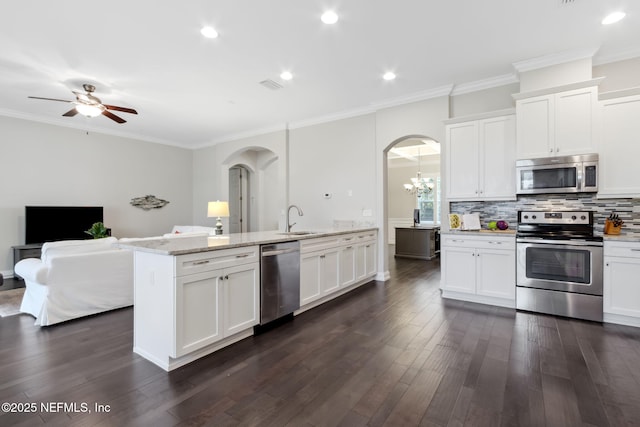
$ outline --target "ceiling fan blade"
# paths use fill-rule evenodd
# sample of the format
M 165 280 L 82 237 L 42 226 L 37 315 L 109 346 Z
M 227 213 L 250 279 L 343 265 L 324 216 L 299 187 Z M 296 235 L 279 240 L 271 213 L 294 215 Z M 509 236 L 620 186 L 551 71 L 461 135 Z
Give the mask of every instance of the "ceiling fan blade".
M 75 107 L 74 108 L 70 110 L 64 114 L 62 115 L 66 117 L 71 117 L 75 116 L 78 112 Z
M 38 97 L 32 96 L 28 96 L 28 98 L 35 99 L 45 100 L 56 101 L 65 102 L 70 103 L 74 101 L 68 100 L 58 99 L 52 98 Z
M 104 104 L 102 105 L 109 110 L 119 111 L 128 113 L 133 114 L 138 114 L 136 110 L 129 108 L 116 106 Z
M 102 114 L 111 119 L 119 123 L 124 123 L 127 121 L 112 113 L 107 110 L 103 110 Z

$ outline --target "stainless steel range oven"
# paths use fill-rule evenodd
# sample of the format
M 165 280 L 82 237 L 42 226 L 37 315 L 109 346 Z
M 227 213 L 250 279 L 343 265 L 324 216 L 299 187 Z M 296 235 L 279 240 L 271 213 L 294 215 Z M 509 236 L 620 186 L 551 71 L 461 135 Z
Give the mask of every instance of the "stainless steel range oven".
M 516 278 L 516 305 L 518 309 L 597 321 L 602 321 L 603 315 L 602 303 L 603 299 L 603 240 L 601 236 L 593 236 L 593 212 L 585 211 L 519 211 L 518 216 L 518 226 L 516 236 L 517 257 Z

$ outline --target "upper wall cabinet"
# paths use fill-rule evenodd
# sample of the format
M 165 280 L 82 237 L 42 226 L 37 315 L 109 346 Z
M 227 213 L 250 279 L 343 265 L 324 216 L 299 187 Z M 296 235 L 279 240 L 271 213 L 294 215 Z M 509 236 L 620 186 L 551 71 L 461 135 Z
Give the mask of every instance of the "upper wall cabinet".
M 599 198 L 614 197 L 640 197 L 640 175 L 638 171 L 638 159 L 640 159 L 640 146 L 638 139 L 640 135 L 640 93 L 632 96 L 625 96 L 601 101 L 601 137 L 598 145 L 599 159 Z
M 597 85 L 554 93 L 528 97 L 524 94 L 518 94 L 516 100 L 517 132 L 517 159 L 526 159 L 561 155 L 583 154 L 595 152 L 596 139 L 594 129 L 596 125 L 595 117 L 597 112 Z
M 461 121 L 456 119 L 447 121 L 446 132 L 447 136 L 445 148 L 446 152 L 446 179 L 447 197 L 450 201 L 461 200 L 515 200 L 515 118 L 514 114 L 509 114 L 475 120 Z

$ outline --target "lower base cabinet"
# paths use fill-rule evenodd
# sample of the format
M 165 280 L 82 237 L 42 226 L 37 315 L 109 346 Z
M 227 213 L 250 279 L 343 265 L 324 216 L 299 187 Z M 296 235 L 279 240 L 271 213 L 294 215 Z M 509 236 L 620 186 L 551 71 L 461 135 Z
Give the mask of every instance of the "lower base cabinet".
M 515 253 L 515 238 L 511 236 L 490 236 L 449 234 L 442 236 L 441 251 L 441 285 L 443 297 L 508 307 L 515 307 L 516 264 Z
M 254 326 L 259 323 L 259 273 L 259 246 L 251 246 L 232 249 L 175 256 L 163 255 L 136 251 L 134 255 L 135 262 L 134 317 L 134 351 L 152 361 L 166 370 L 171 370 L 215 350 L 215 345 L 223 346 L 252 334 Z
M 615 242 L 605 241 L 604 246 L 603 304 L 604 320 L 605 322 L 636 326 L 640 326 L 640 280 L 640 243 L 630 242 Z
M 377 231 L 350 233 L 331 237 L 301 240 L 301 275 L 300 306 L 304 307 L 317 301 L 325 299 L 331 295 L 339 295 L 342 290 L 364 283 L 374 277 L 377 271 L 376 263 Z

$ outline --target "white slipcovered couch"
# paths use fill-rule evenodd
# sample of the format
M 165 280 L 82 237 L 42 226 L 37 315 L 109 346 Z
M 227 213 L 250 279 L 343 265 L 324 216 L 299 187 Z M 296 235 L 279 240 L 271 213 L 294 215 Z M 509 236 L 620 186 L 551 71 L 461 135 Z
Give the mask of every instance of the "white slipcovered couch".
M 50 242 L 43 245 L 40 259 L 31 258 L 22 260 L 15 265 L 15 272 L 24 278 L 26 287 L 20 311 L 35 316 L 35 325 L 45 326 L 84 316 L 133 305 L 133 252 L 112 246 L 117 240 L 114 236 L 102 239 Z

